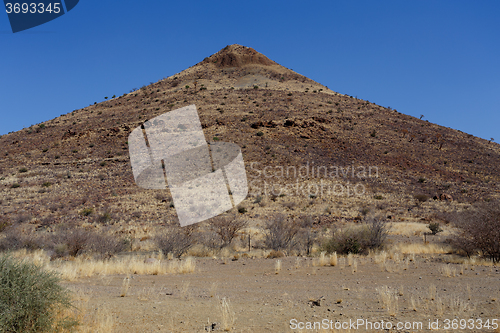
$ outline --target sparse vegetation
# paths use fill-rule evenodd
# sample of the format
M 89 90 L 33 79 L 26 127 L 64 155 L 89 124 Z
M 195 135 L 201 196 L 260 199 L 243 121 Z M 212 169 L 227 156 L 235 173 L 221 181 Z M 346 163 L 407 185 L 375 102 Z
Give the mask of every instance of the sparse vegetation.
M 322 249 L 328 253 L 332 253 L 336 252 L 342 254 L 366 254 L 371 249 L 373 250 L 382 248 L 388 235 L 388 228 L 385 219 L 380 217 L 374 217 L 367 220 L 363 225 L 342 230 L 335 232 L 333 236 L 324 243 Z
M 79 325 L 74 319 L 64 314 L 65 310 L 71 307 L 69 291 L 59 285 L 59 279 L 54 272 L 46 272 L 40 267 L 24 261 L 20 261 L 4 256 L 0 256 L 0 332 L 32 332 L 67 331 Z
M 478 252 L 495 263 L 500 262 L 500 206 L 498 202 L 493 201 L 477 205 L 470 209 L 455 215 L 453 222 L 460 231 L 452 238 L 452 244 L 458 248 L 461 252 L 469 257 Z
M 277 215 L 266 222 L 266 229 L 264 237 L 264 242 L 267 247 L 276 251 L 290 249 L 294 244 L 295 238 L 299 230 L 298 224 L 294 221 L 286 219 L 283 215 Z
M 181 227 L 176 225 L 167 227 L 165 231 L 154 238 L 154 240 L 161 251 L 165 254 L 171 253 L 178 258 L 182 256 L 194 243 L 193 232 L 196 227 L 194 226 Z
M 246 220 L 244 220 L 228 217 L 218 216 L 220 217 L 213 218 L 209 224 L 209 228 L 212 233 L 210 236 L 210 241 L 207 245 L 209 244 L 211 248 L 216 248 L 221 249 L 225 247 L 230 245 L 232 242 L 239 234 L 248 224 Z
M 439 223 L 430 223 L 428 226 L 428 227 L 431 231 L 432 236 L 433 235 L 437 235 L 436 234 L 443 231 Z
M 90 207 L 88 208 L 84 208 L 84 209 L 80 211 L 80 215 L 85 216 L 90 216 L 92 213 L 93 215 L 94 209 Z

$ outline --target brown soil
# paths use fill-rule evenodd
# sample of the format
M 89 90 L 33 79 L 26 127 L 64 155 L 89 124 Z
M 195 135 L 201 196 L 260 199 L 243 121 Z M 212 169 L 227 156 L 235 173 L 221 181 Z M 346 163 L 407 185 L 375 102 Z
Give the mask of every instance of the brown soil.
M 114 276 L 106 279 L 92 278 L 69 284 L 70 288 L 80 290 L 89 297 L 91 306 L 111 314 L 115 323 L 115 332 L 202 332 L 213 326 L 216 331 L 222 331 L 221 322 L 220 299 L 227 298 L 236 318 L 231 327 L 231 332 L 301 332 L 290 328 L 290 322 L 293 318 L 300 322 L 314 322 L 323 320 L 344 321 L 363 319 L 373 322 L 388 321 L 393 323 L 409 321 L 423 323 L 425 332 L 430 320 L 460 319 L 480 318 L 485 319 L 500 318 L 500 267 L 471 267 L 455 277 L 445 277 L 439 272 L 440 262 L 446 255 L 417 256 L 405 269 L 405 263 L 387 259 L 388 271 L 369 257 L 356 258 L 358 271 L 352 273 L 352 267 L 343 264 L 345 258 L 339 258 L 339 266 L 314 267 L 312 258 L 282 258 L 282 270 L 275 275 L 275 259 L 240 259 L 236 261 L 229 259 L 197 259 L 196 273 L 185 275 L 150 276 L 133 276 L 127 297 L 120 297 L 123 276 Z M 385 286 L 398 295 L 397 310 L 392 314 L 381 301 L 377 289 Z M 393 329 L 388 332 L 417 332 L 423 330 L 413 329 Z M 484 330 L 440 330 L 444 332 L 484 332 Z M 459 300 L 464 307 L 461 311 L 457 305 L 452 305 L 452 300 Z M 430 297 L 431 284 L 436 287 L 436 297 Z M 363 326 L 359 332 L 378 332 L 382 330 L 366 330 Z M 321 299 L 318 306 L 310 301 Z M 452 265 L 459 273 L 460 265 Z M 412 297 L 416 305 L 416 312 L 411 302 Z M 316 333 L 321 330 L 308 330 Z

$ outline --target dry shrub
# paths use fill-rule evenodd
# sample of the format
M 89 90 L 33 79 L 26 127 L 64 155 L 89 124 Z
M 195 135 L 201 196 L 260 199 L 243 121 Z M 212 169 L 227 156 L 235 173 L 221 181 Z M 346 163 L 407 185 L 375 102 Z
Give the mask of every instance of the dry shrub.
M 194 244 L 194 233 L 196 226 L 181 227 L 177 225 L 172 225 L 167 228 L 162 234 L 156 236 L 154 240 L 158 247 L 163 253 L 167 254 L 171 253 L 178 258 L 179 258 L 191 248 Z
M 313 246 L 317 240 L 319 232 L 314 226 L 314 219 L 310 216 L 301 216 L 298 223 L 299 230 L 296 236 L 295 246 L 300 252 L 304 253 L 309 256 L 311 252 Z
M 368 219 L 366 223 L 360 226 L 348 228 L 334 233 L 334 235 L 323 244 L 323 250 L 329 253 L 337 252 L 341 254 L 347 254 L 351 253 L 356 254 L 366 254 L 369 250 L 380 249 L 383 247 L 388 234 L 388 230 L 386 222 L 383 218 L 373 217 Z
M 209 243 L 209 247 L 221 249 L 231 244 L 234 238 L 236 238 L 242 230 L 247 227 L 248 223 L 246 220 L 244 220 L 228 217 L 224 217 L 220 216 L 213 219 L 209 227 L 213 234 Z
M 299 231 L 299 225 L 295 221 L 286 219 L 283 215 L 277 215 L 266 222 L 266 231 L 264 237 L 264 242 L 267 248 L 272 249 L 277 251 L 284 250 L 292 248 L 295 244 L 295 240 L 296 236 Z
M 495 263 L 500 262 L 500 202 L 491 202 L 478 205 L 466 211 L 455 214 L 453 221 L 454 225 L 460 230 L 451 240 L 452 244 L 459 249 L 459 251 L 469 257 L 476 253 L 480 253 L 485 257 L 489 259 Z
M 54 236 L 52 239 L 52 244 L 48 244 L 45 248 L 53 248 L 55 253 L 52 257 L 60 257 L 71 256 L 75 257 L 82 254 L 94 254 L 102 258 L 108 258 L 118 253 L 126 250 L 130 248 L 130 241 L 125 239 L 103 233 L 99 233 L 82 229 L 67 229 Z
M 266 258 L 271 259 L 284 257 L 286 255 L 281 251 L 271 250 L 267 256 L 266 257 Z

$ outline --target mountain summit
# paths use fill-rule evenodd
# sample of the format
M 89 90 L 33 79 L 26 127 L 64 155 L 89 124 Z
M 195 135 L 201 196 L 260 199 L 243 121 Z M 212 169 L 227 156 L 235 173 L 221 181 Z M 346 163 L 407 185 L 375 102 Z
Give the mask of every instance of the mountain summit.
M 207 58 L 201 64 L 206 64 L 213 63 L 217 68 L 236 67 L 241 67 L 247 65 L 260 65 L 264 66 L 279 65 L 262 54 L 256 51 L 252 48 L 243 46 L 236 44 L 227 46 L 218 52 Z
M 171 87 L 184 87 L 195 82 L 197 83 L 197 87 L 203 87 L 209 90 L 231 88 L 235 89 L 258 88 L 266 88 L 274 90 L 297 91 L 304 91 L 306 88 L 312 91 L 315 90 L 330 94 L 337 94 L 324 86 L 308 78 L 278 64 L 252 48 L 243 46 L 236 44 L 227 46 L 218 52 L 206 58 L 202 61 L 194 66 L 168 78 L 169 79 L 175 79 Z

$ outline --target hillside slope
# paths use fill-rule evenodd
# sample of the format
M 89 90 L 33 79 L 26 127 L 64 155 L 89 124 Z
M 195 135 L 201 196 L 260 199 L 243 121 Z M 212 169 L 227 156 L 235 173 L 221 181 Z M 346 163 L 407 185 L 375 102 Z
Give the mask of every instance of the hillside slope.
M 0 137 L 0 210 L 2 220 L 12 223 L 25 222 L 38 227 L 51 227 L 60 223 L 95 221 L 118 223 L 142 223 L 148 221 L 175 221 L 176 217 L 168 192 L 143 190 L 135 186 L 129 158 L 127 142 L 129 133 L 145 121 L 168 111 L 192 104 L 197 106 L 207 141 L 218 140 L 237 143 L 242 149 L 252 192 L 244 204 L 248 211 L 247 216 L 259 221 L 269 214 L 283 212 L 293 215 L 309 214 L 321 223 L 356 218 L 363 209 L 377 210 L 397 220 L 435 219 L 437 211 L 454 209 L 472 202 L 498 198 L 500 193 L 500 145 L 454 130 L 424 121 L 372 103 L 334 92 L 326 87 L 280 65 L 252 49 L 238 45 L 230 45 L 186 70 L 150 85 L 104 102 L 80 109 L 41 124 Z M 322 180 L 351 192 L 314 193 L 314 184 L 319 185 Z M 414 196 L 438 197 L 443 193 L 452 197 L 453 201 L 430 200 L 422 204 Z M 289 183 L 285 196 L 271 196 L 270 190 L 274 184 L 276 189 Z M 302 166 L 302 176 L 292 174 Z M 260 199 L 256 200 L 265 189 L 269 192 Z

